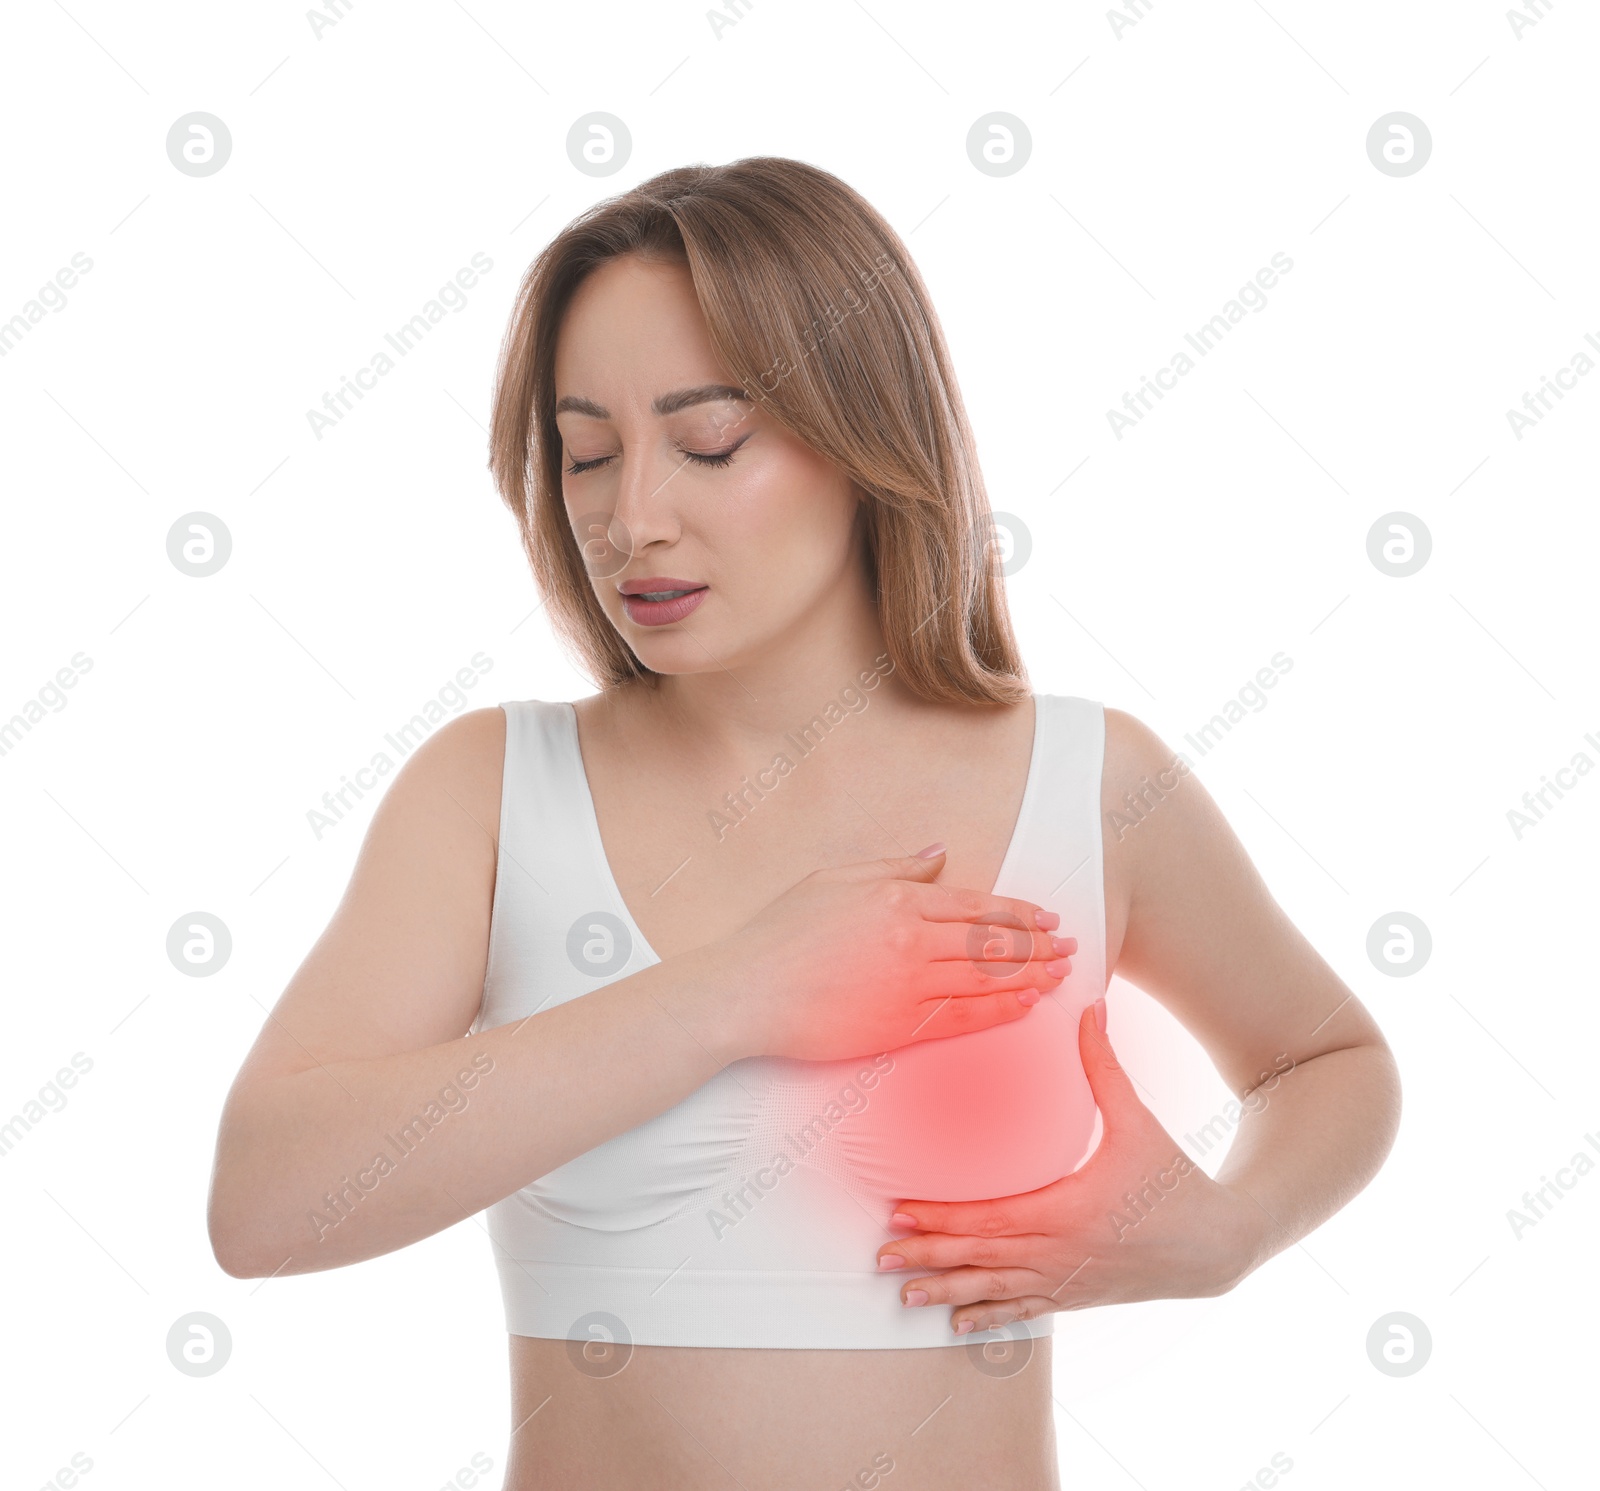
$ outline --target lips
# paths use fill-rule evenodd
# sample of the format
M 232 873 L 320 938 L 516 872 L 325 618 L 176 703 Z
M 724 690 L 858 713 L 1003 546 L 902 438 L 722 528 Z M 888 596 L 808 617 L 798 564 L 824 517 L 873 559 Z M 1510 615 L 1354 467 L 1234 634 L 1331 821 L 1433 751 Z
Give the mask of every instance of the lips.
M 618 588 L 622 595 L 624 609 L 630 620 L 642 626 L 661 626 L 681 621 L 700 605 L 708 592 L 708 587 L 700 583 L 675 577 L 657 576 L 625 581 Z
M 646 595 L 653 599 L 660 598 L 674 594 L 704 588 L 700 582 L 671 577 L 657 576 L 625 581 L 618 588 L 623 595 Z

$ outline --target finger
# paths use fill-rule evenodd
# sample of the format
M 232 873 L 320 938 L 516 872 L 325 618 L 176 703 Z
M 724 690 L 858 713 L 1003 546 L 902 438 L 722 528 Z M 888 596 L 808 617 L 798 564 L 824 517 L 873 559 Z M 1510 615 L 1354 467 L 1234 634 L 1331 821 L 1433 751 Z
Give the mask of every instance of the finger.
M 967 887 L 926 884 L 912 888 L 914 902 L 928 921 L 992 921 L 1000 925 L 1014 926 L 1032 931 L 1051 931 L 1059 927 L 1059 916 L 1047 912 L 1035 902 L 1018 898 L 999 896 Z M 1055 922 L 1055 927 L 1045 927 L 1041 921 Z
M 1108 1132 L 1121 1122 L 1126 1123 L 1143 1116 L 1147 1111 L 1127 1074 L 1118 1061 L 1105 1031 L 1100 1028 L 1099 1020 L 1103 1017 L 1105 1007 L 1103 995 L 1101 1000 L 1085 1009 L 1080 1017 L 1079 1030 L 1080 1055 L 1091 1092 L 1104 1117 Z
M 879 1271 L 950 1269 L 963 1266 L 981 1268 L 1035 1266 L 1045 1253 L 1056 1251 L 1056 1240 L 1038 1233 L 986 1238 L 935 1233 L 917 1234 L 883 1243 L 877 1253 Z
M 897 879 L 925 883 L 933 881 L 943 869 L 947 855 L 942 844 L 936 853 L 927 856 L 919 855 L 888 857 L 828 867 L 816 873 L 849 881 L 870 881 L 886 879 Z
M 952 997 L 965 998 L 1005 991 L 1026 992 L 1025 1004 L 1034 1004 L 1044 995 L 1056 995 L 1071 972 L 1071 963 L 1064 958 L 1001 963 L 961 958 L 925 962 L 916 988 L 924 1003 Z
M 1003 1326 L 1017 1320 L 1035 1319 L 1043 1315 L 1066 1307 L 1058 1302 L 1042 1296 L 1034 1295 L 1020 1298 L 994 1301 L 983 1301 L 956 1309 L 952 1314 L 952 1329 L 955 1334 L 962 1335 Z
M 964 961 L 980 966 L 1021 964 L 1034 960 L 1044 962 L 1069 959 L 1077 950 L 1077 940 L 1026 926 L 1006 913 L 1003 920 L 973 919 L 945 919 L 927 922 L 924 929 L 929 959 L 937 961 Z
M 902 1302 L 910 1309 L 944 1305 L 961 1305 L 984 1301 L 1000 1301 L 1039 1294 L 1050 1287 L 1042 1275 L 1029 1268 L 959 1268 L 937 1275 L 919 1276 L 907 1281 L 900 1289 Z
M 990 977 L 975 971 L 963 971 L 959 965 L 948 964 L 929 969 L 918 981 L 913 1031 L 906 1040 L 924 1040 L 987 1028 L 993 1024 L 1021 1018 L 1059 985 L 1059 978 L 1044 973 L 1044 965 L 1026 965 L 1020 973 L 1007 978 Z
M 939 1201 L 905 1200 L 898 1203 L 891 1219 L 892 1227 L 915 1229 L 923 1233 L 959 1234 L 976 1238 L 984 1238 L 1039 1233 L 1050 1200 L 1049 1193 L 1059 1181 L 1037 1190 L 994 1200 L 947 1202 Z
M 987 1029 L 1025 1017 L 1039 1001 L 1042 991 L 1033 985 L 1034 975 L 1025 974 L 1017 984 L 990 992 L 956 994 L 920 1001 L 920 1020 L 904 1044 L 951 1037 Z

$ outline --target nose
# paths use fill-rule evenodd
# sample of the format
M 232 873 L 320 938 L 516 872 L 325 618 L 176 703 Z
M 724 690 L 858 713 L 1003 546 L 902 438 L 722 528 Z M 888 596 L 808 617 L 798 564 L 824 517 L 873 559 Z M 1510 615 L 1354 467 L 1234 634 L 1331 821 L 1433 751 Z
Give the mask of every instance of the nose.
M 650 439 L 625 442 L 619 460 L 611 540 L 636 554 L 655 544 L 671 544 L 682 530 L 676 515 L 676 479 L 687 462 L 668 446 L 658 446 Z

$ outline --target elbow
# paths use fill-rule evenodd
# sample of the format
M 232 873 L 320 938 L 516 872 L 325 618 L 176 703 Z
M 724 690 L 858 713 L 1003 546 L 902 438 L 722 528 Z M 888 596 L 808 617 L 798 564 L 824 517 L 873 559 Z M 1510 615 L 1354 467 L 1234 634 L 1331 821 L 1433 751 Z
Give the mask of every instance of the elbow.
M 289 1260 L 287 1248 L 279 1249 L 282 1227 L 273 1221 L 272 1179 L 279 1166 L 271 1145 L 265 1142 L 265 1131 L 250 1111 L 242 1109 L 235 1093 L 224 1110 L 218 1132 L 207 1199 L 207 1231 L 213 1257 L 225 1274 L 238 1279 L 263 1278 L 283 1271 Z
M 1359 1094 L 1360 1109 L 1366 1115 L 1367 1131 L 1366 1147 L 1370 1155 L 1368 1173 L 1362 1184 L 1379 1170 L 1388 1158 L 1397 1139 L 1402 1116 L 1403 1094 L 1399 1065 L 1390 1046 L 1381 1034 L 1375 1033 L 1373 1039 L 1351 1049 L 1365 1058 L 1366 1065 L 1359 1085 L 1354 1091 Z
M 1388 1117 L 1391 1141 L 1398 1126 L 1403 1102 L 1401 1077 L 1398 1062 L 1392 1049 L 1382 1033 L 1375 1030 L 1371 1038 L 1365 1045 L 1370 1054 L 1369 1059 L 1373 1065 L 1373 1074 L 1371 1078 L 1372 1099 Z
M 1386 1158 L 1397 1137 L 1403 1110 L 1403 1088 L 1398 1064 L 1392 1051 L 1385 1042 L 1382 1047 L 1384 1076 L 1384 1089 L 1386 1101 L 1388 1122 L 1384 1154 Z
M 252 1245 L 252 1239 L 258 1235 L 259 1229 L 253 1227 L 248 1219 L 237 1215 L 236 1209 L 224 1204 L 219 1194 L 219 1178 L 214 1178 L 207 1214 L 208 1236 L 213 1256 L 223 1272 L 236 1279 L 260 1278 L 273 1271 L 270 1265 L 264 1266 L 258 1249 Z
M 208 1218 L 208 1232 L 213 1256 L 223 1272 L 236 1279 L 258 1279 L 305 1271 L 304 1263 L 296 1259 L 289 1247 L 279 1245 L 264 1226 L 222 1218 L 214 1210 Z
M 262 1272 L 233 1238 L 220 1236 L 214 1228 L 211 1234 L 212 1251 L 219 1267 L 231 1277 L 241 1280 L 262 1277 Z
M 262 1278 L 282 1272 L 290 1260 L 288 1248 L 281 1247 L 280 1227 L 274 1225 L 262 1197 L 266 1189 L 254 1168 L 241 1164 L 239 1156 L 226 1145 L 218 1145 L 207 1201 L 207 1231 L 213 1257 L 223 1272 L 236 1279 Z

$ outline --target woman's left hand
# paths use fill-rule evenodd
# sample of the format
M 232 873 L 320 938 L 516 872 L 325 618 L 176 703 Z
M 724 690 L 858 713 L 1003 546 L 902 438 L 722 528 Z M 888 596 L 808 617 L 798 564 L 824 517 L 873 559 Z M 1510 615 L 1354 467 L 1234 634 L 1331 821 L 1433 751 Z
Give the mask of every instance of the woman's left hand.
M 1231 1289 L 1268 1255 L 1262 1244 L 1271 1222 L 1252 1200 L 1205 1175 L 1136 1095 L 1090 1005 L 1079 1023 L 1080 1052 L 1090 1088 L 1102 1115 L 1103 1135 L 1095 1153 L 1078 1171 L 1035 1191 L 982 1202 L 900 1202 L 893 1225 L 918 1228 L 917 1234 L 887 1242 L 879 1251 L 879 1268 L 946 1271 L 910 1278 L 900 1292 L 908 1306 L 952 1305 L 952 1328 L 960 1335 L 1055 1311 L 1162 1298 L 1214 1296 Z

